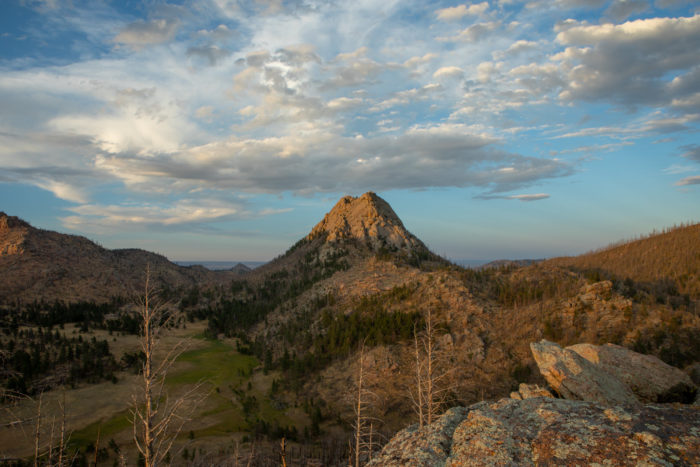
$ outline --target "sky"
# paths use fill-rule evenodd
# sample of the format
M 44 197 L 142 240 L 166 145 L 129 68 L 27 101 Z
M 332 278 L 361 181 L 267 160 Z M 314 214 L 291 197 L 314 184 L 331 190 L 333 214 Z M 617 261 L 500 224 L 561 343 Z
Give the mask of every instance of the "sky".
M 437 253 L 452 259 L 537 258 L 577 254 L 676 224 L 700 221 L 700 1 L 656 0 L 493 0 L 478 2 L 267 0 L 136 1 L 124 0 L 1 0 L 0 5 L 0 211 L 23 218 L 38 227 L 83 235 L 109 248 L 139 247 L 182 261 L 270 260 L 308 233 L 341 196 L 374 191 L 389 202 L 407 227 Z

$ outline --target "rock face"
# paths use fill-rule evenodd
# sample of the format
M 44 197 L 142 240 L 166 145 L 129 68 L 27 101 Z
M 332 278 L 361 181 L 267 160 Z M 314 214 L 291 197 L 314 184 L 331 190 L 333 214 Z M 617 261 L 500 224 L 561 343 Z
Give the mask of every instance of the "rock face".
M 609 344 L 598 346 L 590 344 L 577 344 L 566 348 L 574 352 L 608 373 L 614 375 L 629 387 L 639 400 L 646 403 L 659 402 L 675 402 L 690 403 L 694 400 L 696 389 L 689 376 L 680 370 L 665 363 L 654 356 L 641 354 L 617 345 Z
M 698 465 L 700 461 L 700 412 L 697 408 L 662 406 L 611 407 L 591 402 L 575 401 L 547 398 L 533 398 L 525 400 L 503 399 L 495 403 L 483 402 L 467 408 L 452 408 L 432 425 L 419 429 L 414 425 L 399 432 L 369 464 L 374 467 L 407 466 L 550 465 Z
M 340 199 L 330 212 L 314 227 L 308 236 L 309 240 L 326 234 L 326 240 L 331 242 L 346 239 L 354 239 L 364 241 L 376 250 L 382 247 L 392 249 L 407 250 L 426 247 L 421 241 L 406 230 L 399 218 L 387 202 L 372 192 L 368 192 L 359 197 L 346 196 Z
M 627 386 L 618 379 L 584 358 L 572 350 L 562 348 L 555 343 L 543 340 L 538 343 L 530 343 L 531 351 L 540 371 L 550 386 L 566 399 L 575 399 L 598 402 L 602 404 L 628 404 L 633 405 L 638 403 L 637 399 Z

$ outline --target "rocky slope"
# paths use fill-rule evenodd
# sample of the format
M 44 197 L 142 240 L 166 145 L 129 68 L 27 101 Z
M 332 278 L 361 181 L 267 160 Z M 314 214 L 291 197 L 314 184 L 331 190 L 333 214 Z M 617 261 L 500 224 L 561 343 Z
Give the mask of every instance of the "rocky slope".
M 662 465 L 691 466 L 700 463 L 700 410 L 692 407 L 646 406 L 639 407 L 607 406 L 596 403 L 546 398 L 533 398 L 524 400 L 503 399 L 496 402 L 483 402 L 467 407 L 451 408 L 433 424 L 421 429 L 415 425 L 398 433 L 368 466 L 377 467 L 422 466 L 428 467 L 510 465 L 528 466 L 543 465 Z
M 530 344 L 540 370 L 555 390 L 570 400 L 555 399 L 545 390 L 530 391 L 522 385 L 518 397 L 449 409 L 433 424 L 420 428 L 414 425 L 399 432 L 369 465 L 376 467 L 403 466 L 531 465 L 696 465 L 700 460 L 700 407 L 678 405 L 641 405 L 639 401 L 658 390 L 658 378 L 664 375 L 672 375 L 668 384 L 672 386 L 680 379 L 689 389 L 696 390 L 686 375 L 660 361 L 623 349 L 583 344 L 565 350 L 549 341 Z M 629 366 L 643 367 L 651 380 L 647 388 L 642 379 L 629 380 Z M 636 399 L 628 384 L 632 384 L 640 398 Z
M 329 242 L 335 242 L 348 239 L 358 240 L 368 245 L 375 250 L 382 248 L 395 251 L 400 250 L 408 252 L 417 249 L 427 250 L 424 244 L 417 238 L 405 229 L 402 222 L 387 202 L 372 192 L 368 192 L 359 197 L 346 196 L 340 199 L 332 209 L 311 231 L 307 238 L 311 239 L 323 236 Z
M 3 276 L 0 282 L 0 303 L 4 302 L 44 300 L 48 301 L 61 300 L 66 302 L 87 301 L 105 302 L 114 296 L 128 296 L 141 289 L 147 265 L 150 265 L 151 274 L 157 284 L 166 285 L 171 288 L 190 287 L 196 284 L 214 284 L 228 281 L 232 273 L 209 271 L 201 267 L 181 267 L 154 253 L 136 249 L 108 250 L 81 236 L 69 235 L 35 228 L 19 218 L 0 213 L 0 270 Z

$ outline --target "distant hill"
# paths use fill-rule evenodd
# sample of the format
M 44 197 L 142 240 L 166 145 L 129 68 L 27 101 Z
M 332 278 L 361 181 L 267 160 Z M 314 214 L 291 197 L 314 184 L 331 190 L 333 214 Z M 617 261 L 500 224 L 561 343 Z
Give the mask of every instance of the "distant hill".
M 224 282 L 232 275 L 210 271 L 198 266 L 180 267 L 161 255 L 138 249 L 106 249 L 84 237 L 64 234 L 35 228 L 19 218 L 0 212 L 0 269 L 3 277 L 0 281 L 0 302 L 58 300 L 67 302 L 84 301 L 107 302 L 114 296 L 129 296 L 142 288 L 147 264 L 156 283 L 172 288 L 189 287 L 199 284 Z
M 592 272 L 597 270 L 605 274 L 612 274 L 621 280 L 628 279 L 645 284 L 667 284 L 670 280 L 680 294 L 688 294 L 693 297 L 700 298 L 700 223 L 674 228 L 636 240 L 630 241 L 576 257 L 565 257 L 549 260 L 547 264 Z
M 511 260 L 503 259 L 489 262 L 485 264 L 478 266 L 478 269 L 498 268 L 505 267 L 520 267 L 529 266 L 543 261 L 543 259 L 533 259 Z

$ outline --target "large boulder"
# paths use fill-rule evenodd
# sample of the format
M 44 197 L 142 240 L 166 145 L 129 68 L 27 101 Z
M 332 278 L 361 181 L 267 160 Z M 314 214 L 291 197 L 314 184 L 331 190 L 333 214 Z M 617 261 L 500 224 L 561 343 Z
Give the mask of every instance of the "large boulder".
M 628 404 L 633 405 L 639 403 L 628 387 L 618 379 L 584 358 L 574 351 L 567 349 L 562 349 L 558 344 L 544 340 L 537 343 L 530 343 L 532 353 L 541 373 L 551 387 L 564 398 L 569 399 L 590 401 L 613 405 Z
M 667 364 L 654 356 L 641 354 L 620 346 L 612 344 L 607 344 L 599 346 L 591 344 L 578 344 L 567 347 L 598 367 L 613 375 L 626 384 L 641 401 L 646 403 L 663 402 L 673 402 L 692 403 L 695 397 L 696 390 L 695 386 L 688 375 L 682 371 Z
M 399 432 L 368 465 L 375 467 L 406 466 L 445 466 L 516 465 L 694 465 L 700 464 L 700 409 L 691 407 L 657 406 L 641 406 L 611 407 L 597 403 L 547 398 L 533 398 L 525 400 L 503 399 L 497 402 L 482 402 L 467 408 L 452 409 L 430 426 L 418 429 L 414 426 Z

